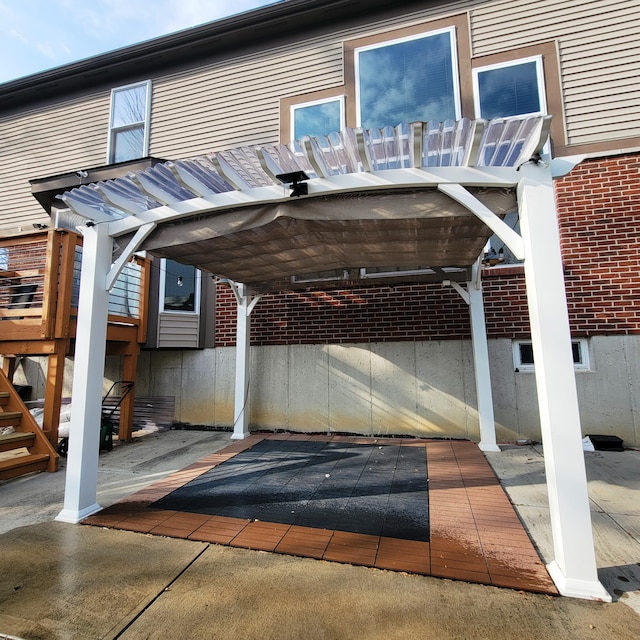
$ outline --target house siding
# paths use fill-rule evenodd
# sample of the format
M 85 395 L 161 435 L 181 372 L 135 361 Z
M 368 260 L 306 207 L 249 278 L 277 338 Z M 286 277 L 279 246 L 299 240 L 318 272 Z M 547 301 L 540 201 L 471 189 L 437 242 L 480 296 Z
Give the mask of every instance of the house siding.
M 158 316 L 157 348 L 196 348 L 200 346 L 199 333 L 199 316 L 192 314 L 160 313 Z
M 33 222 L 47 223 L 50 218 L 31 194 L 29 180 L 104 164 L 106 160 L 110 92 L 106 91 L 5 117 L 0 117 L 0 193 L 2 197 L 2 212 L 0 218 L 0 228 L 13 229 L 19 227 L 30 228 Z
M 556 39 L 558 44 L 568 143 L 574 145 L 598 142 L 609 139 L 636 137 L 640 135 L 640 115 L 637 79 L 640 73 L 640 3 L 635 0 L 543 0 L 539 2 L 512 2 L 503 0 L 472 9 L 471 14 L 473 56 L 479 56 Z

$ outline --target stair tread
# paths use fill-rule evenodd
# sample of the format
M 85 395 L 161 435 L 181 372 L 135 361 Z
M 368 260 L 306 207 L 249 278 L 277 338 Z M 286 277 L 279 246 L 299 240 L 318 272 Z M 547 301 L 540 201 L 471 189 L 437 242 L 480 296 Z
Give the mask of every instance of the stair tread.
M 17 441 L 21 441 L 27 439 L 31 440 L 35 439 L 35 433 L 28 431 L 16 431 L 9 434 L 0 434 L 0 443 L 3 443 Z
M 0 413 L 0 419 L 8 419 L 22 416 L 23 412 L 19 411 L 3 411 L 1 412 Z
M 4 460 L 0 460 L 0 471 L 11 469 L 34 464 L 40 462 L 45 462 L 49 460 L 49 454 L 29 454 L 23 456 L 15 457 Z

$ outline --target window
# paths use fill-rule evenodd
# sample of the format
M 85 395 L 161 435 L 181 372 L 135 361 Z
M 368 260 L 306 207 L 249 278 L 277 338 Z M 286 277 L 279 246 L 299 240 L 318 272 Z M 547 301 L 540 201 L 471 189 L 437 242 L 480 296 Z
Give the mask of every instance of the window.
M 531 341 L 518 340 L 513 342 L 513 350 L 514 364 L 516 371 L 534 371 L 534 360 L 533 349 Z M 574 367 L 577 370 L 590 370 L 590 365 L 588 345 L 586 338 L 572 340 L 572 348 Z
M 300 275 L 295 275 L 290 278 L 293 283 L 308 283 L 328 281 L 348 280 L 349 274 L 348 270 L 338 269 L 316 272 Z
M 474 89 L 476 114 L 480 117 L 488 120 L 498 117 L 521 116 L 546 113 L 546 105 L 541 55 L 531 58 L 487 66 L 474 69 Z
M 459 119 L 461 115 L 455 35 L 453 27 L 389 42 L 357 48 L 354 53 L 357 113 L 357 125 L 366 128 L 378 128 L 388 125 L 394 126 L 402 122 Z
M 327 135 L 332 132 L 342 130 L 344 126 L 344 97 L 336 97 L 299 104 L 291 106 L 291 140 L 299 140 L 306 136 L 316 136 Z
M 176 312 L 197 313 L 199 307 L 200 273 L 196 268 L 190 265 L 185 265 L 169 259 L 163 259 L 161 263 L 160 280 L 160 310 L 167 312 Z
M 130 85 L 112 90 L 111 99 L 110 126 L 108 149 L 108 163 L 116 163 L 148 156 L 149 123 L 150 113 L 151 85 L 150 80 L 146 82 Z

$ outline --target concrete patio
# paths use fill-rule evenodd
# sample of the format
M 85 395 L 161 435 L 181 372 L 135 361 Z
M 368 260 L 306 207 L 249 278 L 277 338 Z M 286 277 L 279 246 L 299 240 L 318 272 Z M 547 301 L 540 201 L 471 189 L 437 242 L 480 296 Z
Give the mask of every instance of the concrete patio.
M 615 599 L 613 604 L 602 604 L 446 579 L 187 540 L 52 521 L 62 507 L 64 470 L 57 474 L 41 474 L 0 484 L 0 563 L 3 579 L 0 584 L 0 633 L 23 638 L 163 638 L 170 629 L 191 637 L 216 638 L 398 638 L 421 637 L 456 638 L 612 638 L 635 638 L 640 622 L 640 455 L 639 451 L 585 453 L 600 579 Z M 134 443 L 100 456 L 99 503 L 106 508 L 230 444 L 228 432 L 167 431 L 140 435 Z M 542 456 L 536 446 L 509 446 L 487 456 L 543 558 L 550 552 Z

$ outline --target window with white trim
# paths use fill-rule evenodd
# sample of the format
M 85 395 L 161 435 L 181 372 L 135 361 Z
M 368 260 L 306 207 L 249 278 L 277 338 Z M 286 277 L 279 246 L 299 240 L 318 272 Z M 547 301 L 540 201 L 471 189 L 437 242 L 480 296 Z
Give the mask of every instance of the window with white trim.
M 473 72 L 475 109 L 477 117 L 489 120 L 498 117 L 526 116 L 540 114 L 546 114 L 546 103 L 542 56 L 536 56 L 528 58 L 475 68 Z
M 342 130 L 345 125 L 344 96 L 340 96 L 319 100 L 311 101 L 291 106 L 290 120 L 291 124 L 291 140 L 299 140 L 306 136 L 318 136 L 327 135 L 333 132 Z
M 185 265 L 170 259 L 162 259 L 160 270 L 160 311 L 164 312 L 193 313 L 198 313 L 200 301 L 200 271 L 191 265 Z
M 453 27 L 354 49 L 357 116 L 357 125 L 366 128 L 378 128 L 403 122 L 456 119 L 461 118 L 461 113 L 455 33 Z
M 513 343 L 513 354 L 514 366 L 516 371 L 534 371 L 534 359 L 532 343 L 528 340 L 515 340 Z M 573 357 L 574 369 L 579 370 L 590 370 L 590 364 L 588 342 L 585 338 L 573 339 L 571 344 Z
M 107 163 L 115 163 L 142 158 L 148 156 L 149 136 L 149 128 L 151 97 L 151 81 L 142 82 L 113 89 L 111 93 L 111 101 Z

